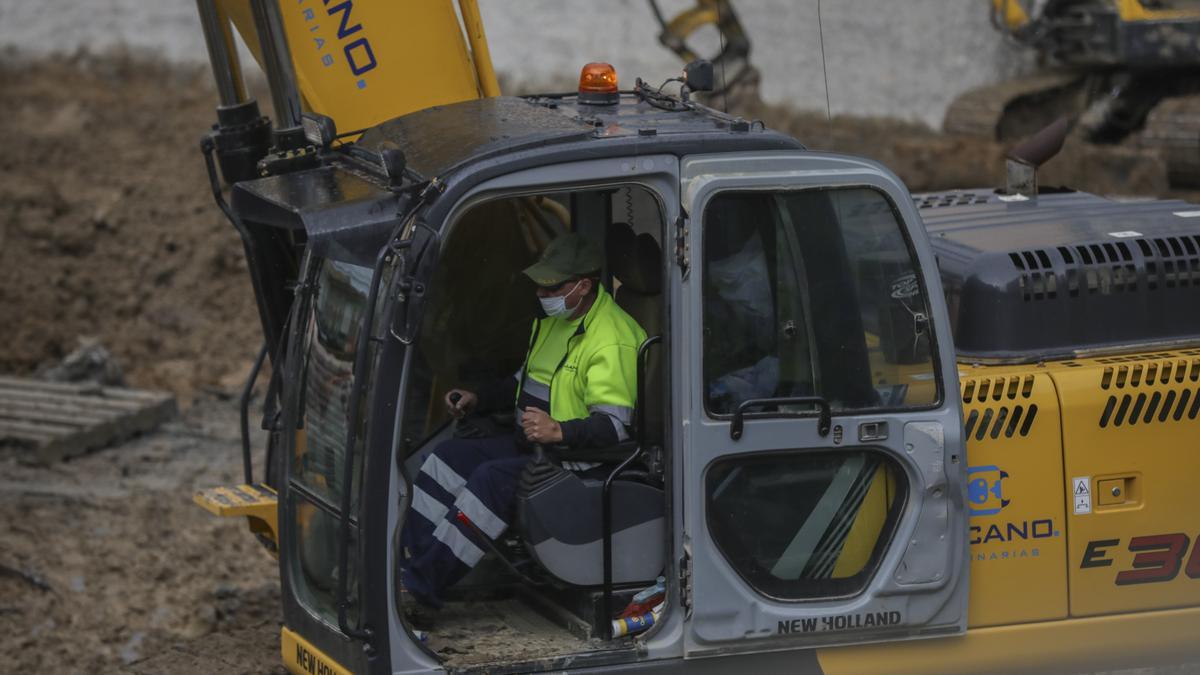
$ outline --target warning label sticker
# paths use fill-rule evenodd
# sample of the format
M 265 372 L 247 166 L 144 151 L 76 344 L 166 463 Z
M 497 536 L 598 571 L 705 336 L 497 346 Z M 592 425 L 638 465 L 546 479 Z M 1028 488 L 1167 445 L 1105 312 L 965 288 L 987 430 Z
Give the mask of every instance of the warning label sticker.
M 1073 510 L 1075 515 L 1091 514 L 1092 510 L 1092 496 L 1090 488 L 1090 477 L 1077 477 L 1072 479 L 1072 498 L 1074 506 Z

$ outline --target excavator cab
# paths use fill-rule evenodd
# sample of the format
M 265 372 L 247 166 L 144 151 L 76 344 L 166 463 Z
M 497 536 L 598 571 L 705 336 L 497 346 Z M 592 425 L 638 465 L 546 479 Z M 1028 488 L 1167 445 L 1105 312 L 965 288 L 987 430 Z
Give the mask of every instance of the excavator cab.
M 237 182 L 228 205 L 247 231 L 304 233 L 278 369 L 278 549 L 284 598 L 284 659 L 297 672 L 315 663 L 366 673 L 433 669 L 605 667 L 646 661 L 961 633 L 965 626 L 965 479 L 953 355 L 932 256 L 907 193 L 894 177 L 869 162 L 808 152 L 786 137 L 646 88 L 610 103 L 584 103 L 571 96 L 483 99 L 412 113 L 368 129 L 353 145 L 316 148 L 319 165 Z M 498 536 L 474 538 L 483 560 L 448 595 L 431 624 L 400 590 L 401 530 L 413 504 L 415 476 L 424 456 L 446 438 L 513 432 L 511 416 L 492 414 L 454 421 L 441 403 L 447 391 L 509 376 L 522 365 L 537 307 L 532 285 L 521 274 L 553 238 L 570 231 L 590 239 L 605 252 L 601 283 L 648 333 L 638 355 L 638 399 L 629 441 L 588 454 L 545 447 L 530 457 L 510 526 Z M 648 596 L 655 600 L 642 616 L 621 616 Z
M 684 665 L 702 657 L 723 656 L 780 668 L 820 647 L 962 634 L 966 626 L 966 469 L 953 347 L 932 251 L 907 191 L 894 175 L 868 161 L 806 151 L 797 140 L 704 106 L 691 95 L 712 87 L 711 64 L 690 65 L 676 95 L 640 82 L 621 90 L 611 66 L 589 64 L 576 94 L 454 99 L 339 134 L 340 119 L 297 111 L 322 89 L 275 87 L 277 129 L 264 129 L 252 105 L 234 100 L 204 145 L 215 196 L 245 242 L 273 369 L 263 424 L 272 432 L 267 473 L 272 496 L 255 513 L 276 509 L 270 535 L 278 554 L 283 603 L 282 657 L 291 672 L 507 671 Z M 430 624 L 403 591 L 401 531 L 414 506 L 414 478 L 425 455 L 447 438 L 513 432 L 503 414 L 451 420 L 441 400 L 447 391 L 509 376 L 521 366 L 538 304 L 522 273 L 553 238 L 568 231 L 589 238 L 606 253 L 601 283 L 649 336 L 638 352 L 638 398 L 628 441 L 586 455 L 544 447 L 532 453 L 508 529 L 468 540 L 480 559 Z M 259 36 L 278 35 L 306 17 L 258 0 L 250 5 Z M 272 85 L 290 82 L 285 41 L 260 43 Z M 347 53 L 364 59 L 351 4 L 336 5 Z M 477 46 L 474 3 L 463 2 L 468 41 Z M 377 92 L 375 74 L 364 73 L 357 91 Z

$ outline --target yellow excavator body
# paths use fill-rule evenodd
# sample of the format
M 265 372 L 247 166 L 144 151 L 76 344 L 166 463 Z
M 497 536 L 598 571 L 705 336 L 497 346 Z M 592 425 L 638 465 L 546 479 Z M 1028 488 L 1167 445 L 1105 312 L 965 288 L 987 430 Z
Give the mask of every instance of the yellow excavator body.
M 1115 5 L 1121 20 L 1129 22 L 1142 21 L 1151 21 L 1185 19 L 1194 19 L 1200 17 L 1200 6 L 1184 7 L 1170 7 L 1152 6 L 1160 3 L 1145 3 L 1141 0 L 1115 0 Z

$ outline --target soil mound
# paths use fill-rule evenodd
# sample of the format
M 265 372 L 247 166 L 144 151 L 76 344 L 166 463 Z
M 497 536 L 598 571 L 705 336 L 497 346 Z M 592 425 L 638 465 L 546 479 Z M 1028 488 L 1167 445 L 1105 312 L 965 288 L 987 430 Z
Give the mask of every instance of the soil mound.
M 215 101 L 205 70 L 195 67 L 164 67 L 124 56 L 11 63 L 0 66 L 0 114 L 8 141 L 0 159 L 0 321 L 5 339 L 0 340 L 0 372 L 27 373 L 76 349 L 80 336 L 95 337 L 118 359 L 133 386 L 174 390 L 185 405 L 198 388 L 227 387 L 239 378 L 259 348 L 261 333 L 239 239 L 213 204 L 198 146 L 200 137 L 211 123 Z
M 737 112 L 750 119 L 762 119 L 768 127 L 793 135 L 814 150 L 824 150 L 868 157 L 880 162 L 897 174 L 913 192 L 921 192 L 963 188 L 1002 187 L 1005 183 L 1005 154 L 1008 147 L 983 138 L 943 134 L 923 125 L 891 119 L 838 116 L 830 120 L 820 113 L 798 112 L 785 107 L 752 104 Z M 1062 151 L 1039 170 L 1039 184 L 1065 186 L 1094 193 L 1127 196 L 1162 196 L 1169 191 L 1165 162 L 1153 151 L 1125 145 L 1098 146 L 1071 136 Z

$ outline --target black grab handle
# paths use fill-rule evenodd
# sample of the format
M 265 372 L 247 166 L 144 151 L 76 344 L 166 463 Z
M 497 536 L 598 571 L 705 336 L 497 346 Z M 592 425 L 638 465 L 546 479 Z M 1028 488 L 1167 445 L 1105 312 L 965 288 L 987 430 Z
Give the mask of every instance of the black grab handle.
M 604 620 L 602 635 L 605 640 L 612 640 L 612 616 L 613 578 L 612 541 L 613 536 L 612 509 L 612 489 L 614 480 L 641 456 L 646 451 L 641 447 L 637 447 L 634 452 L 613 470 L 605 480 L 602 487 L 602 521 L 603 581 L 602 614 Z
M 734 414 L 730 427 L 730 436 L 732 440 L 739 440 L 743 434 L 745 417 L 757 418 L 770 417 L 807 417 L 811 414 L 807 412 L 769 412 L 747 413 L 749 408 L 759 408 L 772 405 L 799 405 L 803 404 L 815 406 L 818 410 L 818 432 L 821 437 L 827 436 L 830 432 L 832 415 L 829 403 L 823 397 L 808 396 L 806 397 L 788 397 L 749 399 L 742 402 Z

